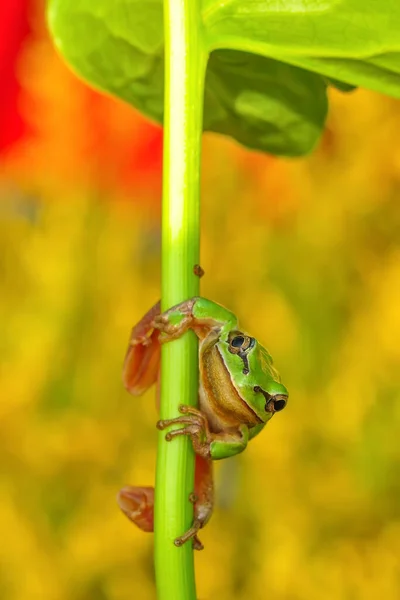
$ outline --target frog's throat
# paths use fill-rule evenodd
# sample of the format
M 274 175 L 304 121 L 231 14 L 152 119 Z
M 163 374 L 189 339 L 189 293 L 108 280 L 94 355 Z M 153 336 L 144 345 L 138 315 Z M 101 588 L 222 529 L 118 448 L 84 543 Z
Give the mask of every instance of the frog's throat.
M 241 396 L 233 382 L 223 358 L 218 348 L 214 345 L 202 354 L 201 367 L 201 386 L 209 412 L 213 415 L 213 419 L 221 426 L 221 423 L 234 427 L 241 423 L 245 423 L 251 426 L 264 422 Z

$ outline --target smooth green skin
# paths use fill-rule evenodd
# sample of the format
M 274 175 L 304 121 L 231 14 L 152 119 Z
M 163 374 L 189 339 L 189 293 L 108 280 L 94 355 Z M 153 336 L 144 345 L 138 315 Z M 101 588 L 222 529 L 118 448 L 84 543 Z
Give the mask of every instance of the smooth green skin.
M 269 353 L 256 339 L 252 337 L 252 345 L 245 353 L 248 366 L 248 371 L 244 369 L 243 358 L 238 354 L 233 354 L 230 350 L 230 337 L 235 334 L 240 335 L 248 335 L 239 330 L 237 317 L 231 312 L 215 302 L 198 296 L 194 301 L 193 306 L 189 309 L 194 321 L 190 326 L 195 330 L 197 326 L 207 329 L 208 333 L 200 343 L 199 357 L 201 362 L 203 349 L 207 349 L 211 345 L 217 347 L 221 356 L 232 383 L 240 397 L 260 419 L 261 423 L 249 428 L 245 423 L 240 428 L 241 437 L 233 441 L 229 438 L 212 441 L 210 446 L 211 458 L 215 460 L 226 458 L 242 452 L 246 447 L 249 440 L 259 433 L 274 414 L 267 409 L 265 396 L 259 391 L 253 389 L 260 388 L 271 397 L 282 396 L 288 397 L 288 392 L 285 386 L 281 383 L 279 375 L 273 365 L 273 361 Z M 189 300 L 165 313 L 170 324 L 180 329 L 187 318 Z
M 245 146 L 279 155 L 297 156 L 310 152 L 317 142 L 323 128 L 327 111 L 326 87 L 331 84 L 345 92 L 358 85 L 400 98 L 400 1 L 380 2 L 372 0 L 203 0 L 199 2 L 201 17 L 197 23 L 204 51 L 209 57 L 205 88 L 204 129 L 229 135 Z M 50 0 L 48 7 L 49 24 L 56 46 L 75 71 L 95 86 L 125 100 L 156 121 L 163 122 L 164 57 L 163 0 Z

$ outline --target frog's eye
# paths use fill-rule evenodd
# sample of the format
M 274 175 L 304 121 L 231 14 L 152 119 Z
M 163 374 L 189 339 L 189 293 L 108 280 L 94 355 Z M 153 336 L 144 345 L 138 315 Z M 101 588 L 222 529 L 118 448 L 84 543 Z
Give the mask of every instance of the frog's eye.
M 254 339 L 250 337 L 240 333 L 235 333 L 230 337 L 229 342 L 230 347 L 229 348 L 230 352 L 234 354 L 241 354 L 245 352 L 254 345 Z

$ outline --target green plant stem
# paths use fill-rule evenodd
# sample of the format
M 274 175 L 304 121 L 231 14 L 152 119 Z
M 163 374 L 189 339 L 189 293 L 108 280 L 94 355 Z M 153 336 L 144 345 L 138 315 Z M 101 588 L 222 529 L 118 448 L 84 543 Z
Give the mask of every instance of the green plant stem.
M 199 263 L 200 219 L 199 194 L 204 82 L 206 63 L 206 54 L 202 43 L 200 14 L 197 0 L 164 0 L 165 39 L 164 151 L 162 227 L 162 310 L 199 293 L 199 280 L 193 271 L 194 265 Z M 165 432 L 159 435 L 156 476 L 155 532 L 155 557 L 157 594 L 158 600 L 196 600 L 196 595 L 192 544 L 188 543 L 179 548 L 174 545 L 174 539 L 185 532 L 192 524 L 193 510 L 188 499 L 194 484 L 194 455 L 190 440 L 184 437 L 166 443 Z M 164 419 L 179 415 L 178 406 L 182 403 L 196 405 L 198 390 L 198 370 L 197 339 L 190 331 L 179 339 L 162 347 L 161 395 L 160 416 Z

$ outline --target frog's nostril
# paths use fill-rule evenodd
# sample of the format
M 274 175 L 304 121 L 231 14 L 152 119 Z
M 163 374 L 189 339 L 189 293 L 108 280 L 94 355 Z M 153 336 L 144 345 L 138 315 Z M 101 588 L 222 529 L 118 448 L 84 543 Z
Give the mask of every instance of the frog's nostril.
M 259 392 L 263 394 L 266 400 L 265 411 L 271 413 L 278 412 L 284 409 L 286 405 L 287 401 L 287 395 L 281 394 L 283 395 L 277 395 L 273 396 L 264 390 L 259 386 L 256 386 L 252 389 L 257 393 Z
M 275 400 L 273 401 L 274 411 L 277 412 L 278 412 L 284 409 L 286 405 L 286 400 L 284 399 L 278 399 L 280 400 Z

